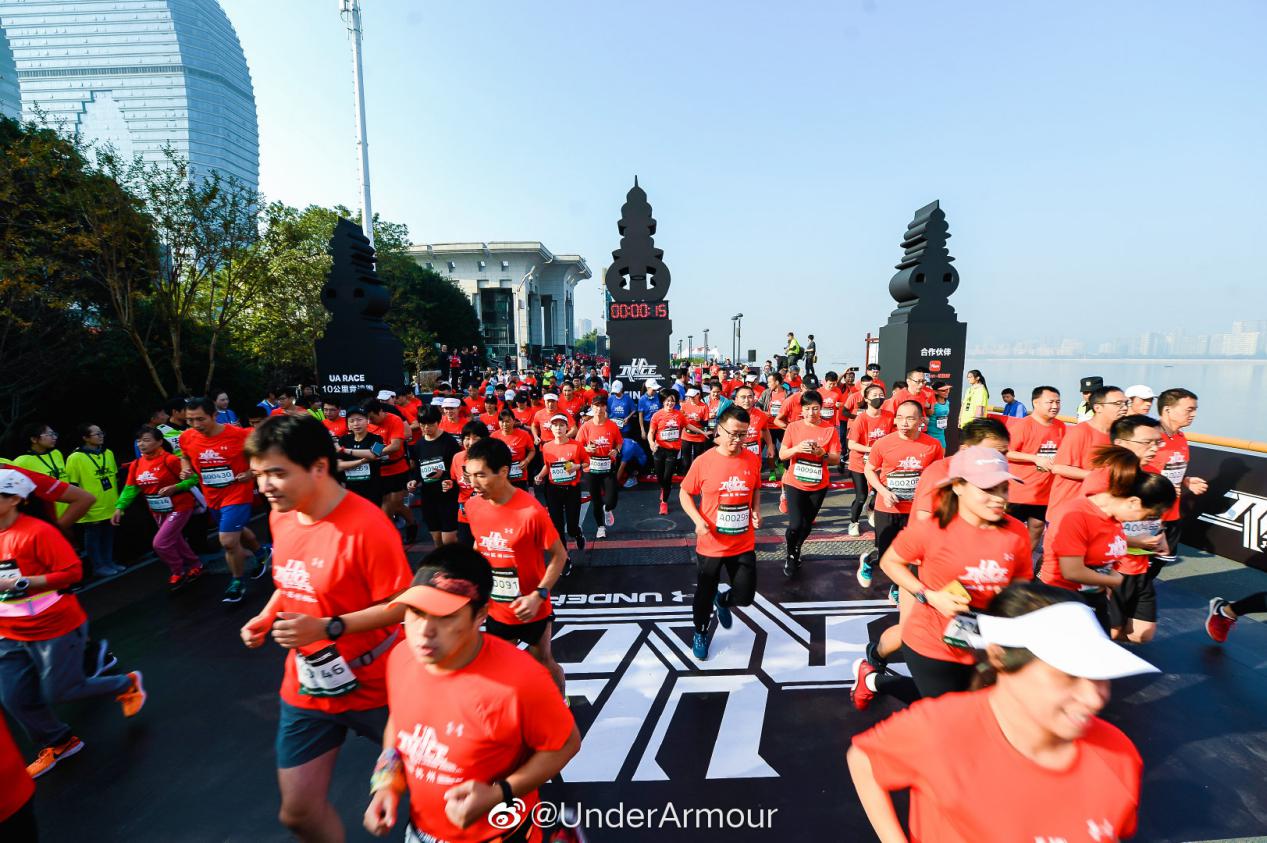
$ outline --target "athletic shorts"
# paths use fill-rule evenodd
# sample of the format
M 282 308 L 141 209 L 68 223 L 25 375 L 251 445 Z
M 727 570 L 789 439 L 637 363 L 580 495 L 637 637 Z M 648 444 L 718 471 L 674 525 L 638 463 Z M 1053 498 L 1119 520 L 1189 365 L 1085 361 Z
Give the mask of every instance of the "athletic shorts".
M 1007 508 L 1008 514 L 1024 523 L 1027 519 L 1031 518 L 1036 519 L 1045 523 L 1047 519 L 1047 505 L 1031 504 L 1010 503 Z
M 1157 608 L 1154 578 L 1147 573 L 1123 576 L 1122 584 L 1111 592 L 1108 606 L 1111 628 L 1122 628 L 1127 619 L 1155 623 L 1157 619 Z
M 439 494 L 426 493 L 419 495 L 419 507 L 426 525 L 429 532 L 456 532 L 458 527 L 457 511 L 458 507 L 456 489 L 452 492 Z
M 280 700 L 280 713 L 275 747 L 278 769 L 294 768 L 308 762 L 343 744 L 350 730 L 380 745 L 388 718 L 387 706 L 370 709 L 333 713 L 293 706 Z
M 539 620 L 522 624 L 507 624 L 497 621 L 490 617 L 486 618 L 485 625 L 486 632 L 513 644 L 521 642 L 530 646 L 539 644 L 546 632 L 547 626 L 553 619 L 553 614 Z
M 245 529 L 252 517 L 252 505 L 247 503 L 229 505 L 218 508 L 208 508 L 211 520 L 217 525 L 218 533 L 239 533 Z
M 392 475 L 381 475 L 382 491 L 384 495 L 405 491 L 409 478 L 410 472 L 406 471 Z

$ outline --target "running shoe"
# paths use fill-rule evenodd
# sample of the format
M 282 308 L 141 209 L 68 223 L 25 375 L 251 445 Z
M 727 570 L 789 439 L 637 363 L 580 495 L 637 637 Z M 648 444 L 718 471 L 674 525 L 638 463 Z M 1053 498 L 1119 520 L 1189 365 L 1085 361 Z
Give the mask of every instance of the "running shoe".
M 572 559 L 569 554 L 565 562 L 565 565 L 562 572 L 563 577 L 569 576 L 572 572 L 574 567 Z
M 27 772 L 33 778 L 37 778 L 48 772 L 60 761 L 77 753 L 84 748 L 84 744 L 78 737 L 72 736 L 60 744 L 46 747 L 40 751 L 36 759 L 27 766 Z
M 867 709 L 877 694 L 866 685 L 866 680 L 868 676 L 877 672 L 875 668 L 865 659 L 854 660 L 852 667 L 855 680 L 855 684 L 851 691 L 851 699 L 856 710 L 863 711 Z
M 877 555 L 877 551 L 875 549 L 865 552 L 860 558 L 858 570 L 856 574 L 858 583 L 864 588 L 868 588 L 872 585 L 873 577 L 873 566 L 870 560 L 873 556 Z
M 98 577 L 107 577 L 119 575 L 126 571 L 124 567 L 111 562 L 100 565 L 95 567 L 94 572 Z
M 581 533 L 575 537 L 577 548 L 579 552 L 584 553 L 585 551 L 586 544 L 584 535 Z
M 90 639 L 85 652 L 85 675 L 90 678 L 94 678 L 100 676 L 118 664 L 118 659 L 109 648 L 109 643 L 107 639 L 102 639 L 94 641 Z
M 636 477 L 630 477 L 625 481 L 624 486 L 625 489 L 631 489 L 637 486 L 638 480 Z
M 234 604 L 242 601 L 245 591 L 245 584 L 240 578 L 233 578 L 225 592 L 221 602 Z
M 130 718 L 136 715 L 145 704 L 147 696 L 142 683 L 142 675 L 140 671 L 133 671 L 128 673 L 131 682 L 127 690 L 117 696 L 116 699 L 121 705 L 124 716 Z
M 859 523 L 855 522 L 851 522 L 848 528 L 848 535 L 852 537 L 858 537 L 861 533 L 861 528 Z
M 876 642 L 869 641 L 864 651 L 864 657 L 867 662 L 879 672 L 883 672 L 887 670 L 887 658 L 880 656 Z
M 793 553 L 787 551 L 783 568 L 784 575 L 789 578 L 795 575 L 797 569 L 797 565 L 795 557 Z
M 707 659 L 709 646 L 707 636 L 703 633 L 695 632 L 692 647 L 694 657 L 698 660 L 703 661 Z
M 271 544 L 262 544 L 259 549 L 254 555 L 258 564 L 258 568 L 252 575 L 252 579 L 260 579 L 268 573 L 273 549 Z
M 662 501 L 659 506 L 658 514 L 662 516 L 668 516 L 668 506 L 667 502 Z
M 778 506 L 780 513 L 787 514 L 788 510 L 787 498 L 785 492 L 781 493 Z
M 891 585 L 888 594 L 888 600 L 895 606 L 899 605 L 900 592 L 898 587 L 895 585 Z
M 595 539 L 605 539 L 607 535 L 605 526 L 598 526 L 596 530 Z
M 1219 643 L 1225 642 L 1230 631 L 1236 623 L 1235 619 L 1228 617 L 1220 611 L 1225 606 L 1229 605 L 1227 600 L 1217 597 L 1210 601 L 1208 614 L 1205 624 L 1205 628 L 1210 638 Z
M 616 520 L 615 515 L 613 510 L 608 509 L 605 513 L 605 524 L 609 527 L 614 526 Z
M 714 599 L 714 605 L 719 624 L 725 629 L 730 629 L 733 623 L 733 616 L 729 607 L 724 605 L 720 602 L 721 595 L 719 592 Z
M 170 591 L 176 591 L 183 587 L 187 582 L 186 575 L 173 573 L 169 575 L 168 586 Z
M 199 579 L 203 573 L 203 567 L 199 564 L 189 569 L 185 575 L 187 583 L 191 583 Z

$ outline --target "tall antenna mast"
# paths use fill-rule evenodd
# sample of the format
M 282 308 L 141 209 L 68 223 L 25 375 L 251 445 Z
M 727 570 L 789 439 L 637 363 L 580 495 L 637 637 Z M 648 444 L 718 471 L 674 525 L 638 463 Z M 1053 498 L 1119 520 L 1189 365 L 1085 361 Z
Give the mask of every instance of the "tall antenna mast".
M 354 85 L 356 100 L 356 123 L 357 145 L 360 161 L 360 180 L 362 196 L 362 227 L 372 249 L 374 245 L 373 220 L 369 170 L 361 41 L 362 31 L 360 0 L 338 0 L 341 15 L 347 25 L 348 31 L 352 38 Z

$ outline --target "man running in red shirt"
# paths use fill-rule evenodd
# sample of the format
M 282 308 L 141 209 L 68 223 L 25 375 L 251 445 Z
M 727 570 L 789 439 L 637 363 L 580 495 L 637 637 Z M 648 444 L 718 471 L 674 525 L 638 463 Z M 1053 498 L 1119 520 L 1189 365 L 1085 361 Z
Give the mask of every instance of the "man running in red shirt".
M 1091 392 L 1088 400 L 1092 411 L 1092 417 L 1066 431 L 1054 457 L 1051 470 L 1054 475 L 1048 505 L 1049 512 L 1063 501 L 1082 496 L 1082 482 L 1091 472 L 1091 463 L 1097 448 L 1110 445 L 1110 430 L 1114 421 L 1126 415 L 1126 409 L 1129 403 L 1121 389 L 1115 386 L 1103 386 Z
M 1054 477 L 1054 461 L 1066 432 L 1066 424 L 1056 417 L 1061 407 L 1061 395 L 1054 386 L 1037 386 L 1031 394 L 1033 413 L 1027 417 L 1006 419 L 1010 436 L 1009 470 L 1021 480 L 1010 484 L 1008 513 L 1026 525 L 1033 549 L 1035 569 L 1042 564 L 1042 541 Z
M 311 417 L 270 418 L 252 433 L 245 448 L 260 490 L 272 508 L 270 528 L 282 564 L 274 568 L 275 592 L 264 608 L 241 629 L 242 642 L 251 649 L 262 646 L 269 635 L 288 650 L 280 692 L 281 702 L 276 747 L 281 804 L 280 821 L 302 841 L 343 840 L 343 826 L 327 795 L 339 750 L 350 729 L 375 742 L 380 739 L 386 722 L 386 656 L 397 641 L 404 608 L 386 604 L 408 586 L 411 573 L 391 522 L 372 502 L 338 485 L 336 448 L 323 426 Z

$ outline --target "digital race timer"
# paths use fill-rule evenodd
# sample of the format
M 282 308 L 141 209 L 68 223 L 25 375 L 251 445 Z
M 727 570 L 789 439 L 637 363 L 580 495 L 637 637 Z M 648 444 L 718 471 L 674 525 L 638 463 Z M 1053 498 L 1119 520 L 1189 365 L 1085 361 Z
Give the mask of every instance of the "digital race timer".
M 664 301 L 658 302 L 613 302 L 608 305 L 608 321 L 665 320 L 669 318 L 669 312 L 668 303 Z

